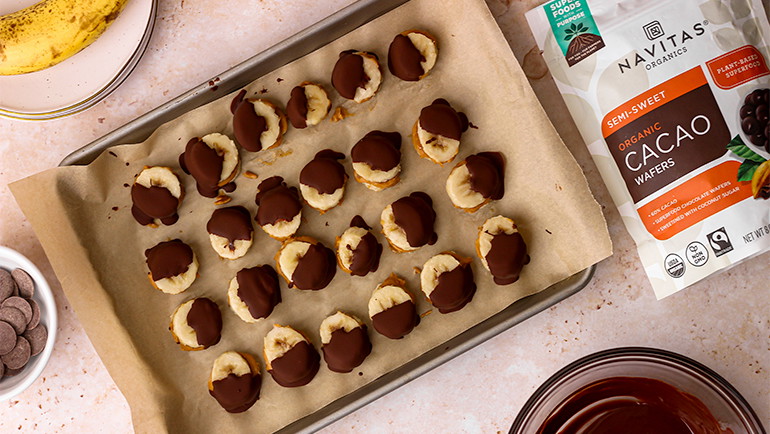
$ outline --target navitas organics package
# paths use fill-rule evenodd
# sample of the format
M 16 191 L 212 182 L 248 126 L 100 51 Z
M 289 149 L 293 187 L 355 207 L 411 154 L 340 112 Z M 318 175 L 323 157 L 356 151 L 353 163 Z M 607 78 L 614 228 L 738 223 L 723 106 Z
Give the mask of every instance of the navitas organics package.
M 770 29 L 761 0 L 553 0 L 528 12 L 527 18 L 550 70 L 634 241 L 658 299 L 669 295 L 713 273 L 770 248 L 770 117 L 770 70 L 768 66 L 768 41 Z

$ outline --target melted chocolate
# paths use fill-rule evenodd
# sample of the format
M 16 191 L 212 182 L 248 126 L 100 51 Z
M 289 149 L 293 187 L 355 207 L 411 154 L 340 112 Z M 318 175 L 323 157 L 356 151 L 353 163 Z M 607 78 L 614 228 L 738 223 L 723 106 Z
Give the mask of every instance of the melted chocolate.
M 193 252 L 191 248 L 180 240 L 176 239 L 170 241 L 162 242 L 155 246 L 145 251 L 146 261 L 151 274 L 152 280 L 157 281 L 166 278 L 177 276 L 186 272 L 193 261 Z
M 196 298 L 193 302 L 190 310 L 187 315 L 187 324 L 194 330 L 196 334 L 198 344 L 206 348 L 218 343 L 221 337 L 222 323 L 222 319 L 220 310 L 216 303 L 207 298 Z
M 436 214 L 432 207 L 432 199 L 426 193 L 420 192 L 415 192 L 407 196 L 403 197 L 392 203 L 391 207 L 395 218 L 395 223 L 404 230 L 409 245 L 416 248 L 421 247 L 427 244 L 432 245 L 437 241 L 438 237 L 434 230 Z
M 421 64 L 426 59 L 414 45 L 409 37 L 399 33 L 394 39 L 390 45 L 388 55 L 388 66 L 391 73 L 402 80 L 409 81 L 418 81 L 425 72 Z
M 364 59 L 362 55 L 356 54 L 356 50 L 350 50 L 341 52 L 333 70 L 331 79 L 333 87 L 337 90 L 340 95 L 347 99 L 354 99 L 357 87 L 364 88 L 370 79 L 365 73 L 363 65 Z
M 219 154 L 200 139 L 196 137 L 190 140 L 187 144 L 185 150 L 180 156 L 180 164 L 185 172 L 192 175 L 196 181 L 197 189 L 202 196 L 211 198 L 216 197 L 220 188 L 219 185 L 221 178 L 224 157 Z
M 613 377 L 594 382 L 578 390 L 561 402 L 557 410 L 551 413 L 536 433 L 541 434 L 571 433 L 580 432 L 595 434 L 650 434 L 715 434 L 732 433 L 729 429 L 723 430 L 709 409 L 697 398 L 659 380 L 634 377 Z
M 233 115 L 233 132 L 236 140 L 241 147 L 246 150 L 252 152 L 256 152 L 262 150 L 261 137 L 262 133 L 267 130 L 267 122 L 265 118 L 256 113 L 253 103 L 248 100 L 243 100 L 237 107 Z
M 225 410 L 231 413 L 239 413 L 248 410 L 259 398 L 261 383 L 261 375 L 249 373 L 241 376 L 237 376 L 231 372 L 227 377 L 212 382 L 212 388 L 209 392 Z
M 367 164 L 372 170 L 388 171 L 394 168 L 400 164 L 401 156 L 400 148 L 401 146 L 401 135 L 396 132 L 371 131 L 355 144 L 351 151 L 351 158 L 353 162 Z
M 330 341 L 322 347 L 324 358 L 330 370 L 339 373 L 346 373 L 361 365 L 366 358 L 371 352 L 372 346 L 366 331 L 366 325 L 355 328 L 348 332 L 343 329 L 339 329 L 332 332 Z
M 449 313 L 457 311 L 461 309 L 472 300 L 476 290 L 472 268 L 469 263 L 462 263 L 457 267 L 450 271 L 441 273 L 438 277 L 438 283 L 434 290 L 430 293 L 430 301 L 438 309 L 440 313 Z
M 145 225 L 153 223 L 156 218 L 168 225 L 175 223 L 178 219 L 177 210 L 181 202 L 178 198 L 174 197 L 167 188 L 158 186 L 152 186 L 148 188 L 140 184 L 134 183 L 131 189 L 131 196 L 133 203 L 132 214 L 139 224 Z
M 490 250 L 485 257 L 491 273 L 496 284 L 501 285 L 507 285 L 516 282 L 524 265 L 528 264 L 530 260 L 525 243 L 520 233 L 517 232 L 513 234 L 498 233 L 492 237 Z
M 255 267 L 242 269 L 235 275 L 239 286 L 237 292 L 238 297 L 247 305 L 250 314 L 255 319 L 268 317 L 272 312 L 275 306 L 281 302 L 281 296 L 278 277 L 274 269 L 269 264 Z
M 292 89 L 289 100 L 286 107 L 286 113 L 293 127 L 300 129 L 307 127 L 308 100 L 303 86 L 297 86 Z
M 422 109 L 419 118 L 419 124 L 421 128 L 433 134 L 456 140 L 460 140 L 461 134 L 468 129 L 468 120 L 465 114 L 454 110 L 446 100 L 442 99 L 437 99 L 430 105 Z
M 317 152 L 313 160 L 306 164 L 300 173 L 300 183 L 313 188 L 322 194 L 332 194 L 338 189 L 343 187 L 348 177 L 342 164 L 338 160 L 345 159 L 345 155 L 328 149 Z
M 256 196 L 256 202 L 259 207 L 257 211 L 255 219 L 261 227 L 267 224 L 274 224 L 280 221 L 291 221 L 301 210 L 302 206 L 297 189 L 293 187 L 289 187 L 283 182 L 283 178 L 278 176 L 265 179 L 258 185 L 258 192 Z
M 253 235 L 253 226 L 251 222 L 251 217 L 248 210 L 241 206 L 234 206 L 214 210 L 207 224 L 207 232 L 227 239 L 230 243 L 229 250 L 235 250 L 234 242 L 237 240 L 251 240 Z
M 298 261 L 298 263 L 291 277 L 291 282 L 290 287 L 292 286 L 302 290 L 319 290 L 325 288 L 332 280 L 336 272 L 336 261 L 334 252 L 319 242 L 315 244 L 311 244 L 306 253 Z
M 411 301 L 407 301 L 375 314 L 372 318 L 372 324 L 376 331 L 385 336 L 391 339 L 399 339 L 410 333 L 420 322 L 420 318 L 416 311 L 416 305 Z
M 230 106 L 230 110 L 232 114 L 234 114 L 239 105 L 242 103 L 247 92 L 245 89 L 242 89 L 234 98 L 231 102 Z
M 501 153 L 497 152 L 484 152 L 466 157 L 466 167 L 470 174 L 470 185 L 472 190 L 479 193 L 486 199 L 498 200 L 502 198 L 504 194 L 504 179 L 505 161 Z
M 288 351 L 280 357 L 273 360 L 271 364 L 272 369 L 268 371 L 276 382 L 283 387 L 298 387 L 308 384 L 314 377 L 318 371 L 320 366 L 320 356 L 314 347 L 306 341 L 303 341 L 298 343 Z

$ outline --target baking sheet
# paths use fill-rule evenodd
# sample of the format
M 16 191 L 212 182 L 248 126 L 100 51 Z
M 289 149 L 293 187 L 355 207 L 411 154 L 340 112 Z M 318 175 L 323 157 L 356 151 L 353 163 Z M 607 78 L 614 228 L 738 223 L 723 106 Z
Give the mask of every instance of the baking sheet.
M 290 130 L 280 148 L 258 154 L 244 154 L 244 168 L 264 178 L 279 173 L 295 186 L 299 170 L 318 150 L 329 147 L 346 153 L 361 136 L 375 128 L 404 134 L 402 183 L 377 194 L 350 180 L 344 205 L 321 216 L 306 207 L 300 235 L 312 235 L 330 246 L 356 213 L 376 227 L 382 207 L 415 190 L 425 190 L 434 197 L 439 243 L 410 254 L 385 253 L 377 274 L 356 279 L 339 272 L 328 289 L 312 293 L 282 288 L 283 301 L 268 320 L 254 326 L 239 321 L 226 305 L 226 285 L 239 268 L 270 262 L 279 244 L 257 229 L 255 245 L 247 256 L 235 261 L 220 260 L 208 244 L 205 223 L 214 207 L 213 202 L 197 195 L 192 178 L 182 177 L 188 194 L 181 209 L 182 220 L 174 226 L 154 229 L 139 227 L 132 219 L 127 187 L 144 164 L 174 166 L 188 138 L 214 132 L 231 133 L 228 96 L 194 110 L 159 128 L 140 146 L 115 146 L 87 167 L 61 167 L 12 184 L 12 191 L 35 229 L 74 308 L 108 369 L 130 403 L 136 431 L 202 431 L 225 430 L 273 431 L 315 411 L 437 347 L 509 306 L 512 302 L 555 284 L 610 255 L 611 247 L 604 220 L 585 183 L 583 175 L 549 123 L 483 1 L 414 0 L 303 58 L 249 84 L 249 91 L 284 103 L 293 85 L 308 79 L 326 84 L 339 51 L 352 48 L 376 51 L 384 61 L 391 38 L 404 29 L 422 28 L 436 35 L 440 45 L 439 63 L 429 77 L 418 83 L 401 82 L 387 73 L 379 95 L 362 106 L 333 97 L 334 106 L 341 104 L 354 115 L 338 123 L 327 122 L 311 130 Z M 362 366 L 350 374 L 334 374 L 324 367 L 310 385 L 295 389 L 280 388 L 265 374 L 261 399 L 248 413 L 227 415 L 207 393 L 206 383 L 212 360 L 223 351 L 233 349 L 261 355 L 261 339 L 273 323 L 289 324 L 306 333 L 319 347 L 318 326 L 323 318 L 339 308 L 366 320 L 366 304 L 372 289 L 393 270 L 405 278 L 422 314 L 432 310 L 419 291 L 419 277 L 412 272 L 432 255 L 448 248 L 472 257 L 476 228 L 488 217 L 501 212 L 518 220 L 533 259 L 517 284 L 496 287 L 478 261 L 473 264 L 479 289 L 473 302 L 461 311 L 446 316 L 432 311 L 415 331 L 404 339 L 394 342 L 372 332 L 373 352 Z M 478 127 L 464 135 L 460 158 L 484 150 L 498 150 L 507 155 L 506 198 L 472 215 L 453 209 L 442 188 L 451 165 L 442 168 L 419 158 L 410 146 L 408 134 L 421 108 L 440 96 L 448 99 Z M 141 252 L 160 241 L 178 236 L 192 245 L 201 263 L 201 276 L 187 292 L 173 297 L 150 289 Z M 180 352 L 166 330 L 169 316 L 180 302 L 203 294 L 219 302 L 224 318 L 223 340 L 216 346 L 203 352 Z M 240 177 L 230 205 L 243 204 L 253 213 L 257 181 Z

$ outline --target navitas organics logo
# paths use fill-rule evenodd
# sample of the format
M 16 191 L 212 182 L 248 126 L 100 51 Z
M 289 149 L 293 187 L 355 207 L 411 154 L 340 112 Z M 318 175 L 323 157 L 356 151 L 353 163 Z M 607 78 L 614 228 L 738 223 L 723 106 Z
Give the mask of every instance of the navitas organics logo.
M 709 24 L 707 20 L 693 24 L 690 28 L 685 28 L 667 35 L 662 25 L 657 19 L 642 26 L 644 34 L 651 44 L 644 47 L 637 47 L 633 56 L 626 57 L 617 63 L 621 73 L 641 65 L 648 70 L 652 69 L 687 53 L 687 43 L 706 33 L 705 26 Z
M 665 35 L 663 28 L 659 21 L 655 20 L 643 26 L 643 29 L 647 39 L 652 41 Z

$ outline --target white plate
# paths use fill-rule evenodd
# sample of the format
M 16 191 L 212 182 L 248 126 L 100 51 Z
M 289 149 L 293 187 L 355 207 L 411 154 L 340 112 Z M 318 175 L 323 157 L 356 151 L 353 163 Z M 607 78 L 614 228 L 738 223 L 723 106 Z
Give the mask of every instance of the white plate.
M 79 112 L 97 103 L 121 84 L 137 64 L 149 41 L 155 19 L 157 0 L 129 0 L 121 14 L 100 38 L 80 52 L 66 60 L 47 69 L 25 74 L 0 77 L 0 116 L 30 120 L 42 120 L 56 118 Z M 0 4 L 0 16 L 32 5 L 40 0 L 2 0 Z

